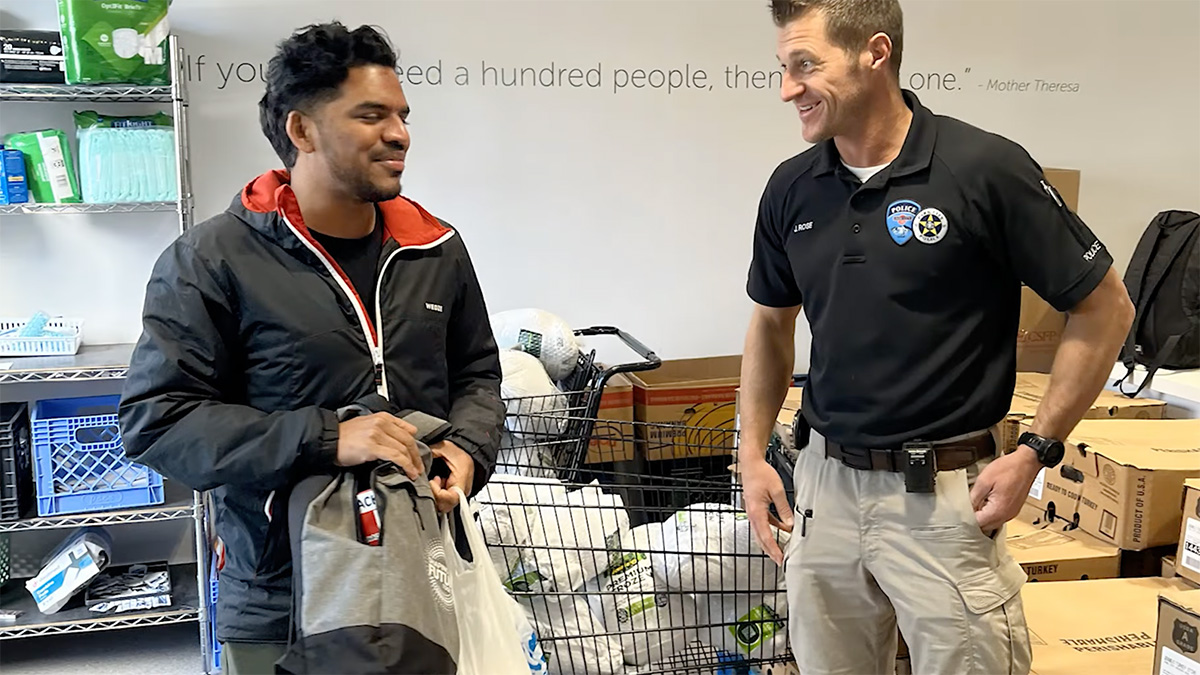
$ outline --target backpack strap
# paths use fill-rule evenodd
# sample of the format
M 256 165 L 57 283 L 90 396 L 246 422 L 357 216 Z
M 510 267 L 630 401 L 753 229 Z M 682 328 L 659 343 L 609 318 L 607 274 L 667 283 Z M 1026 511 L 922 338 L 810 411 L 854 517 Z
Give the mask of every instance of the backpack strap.
M 1121 360 L 1128 370 L 1127 374 L 1118 383 L 1127 379 L 1132 372 L 1136 361 L 1136 337 L 1144 320 L 1146 306 L 1152 294 L 1144 291 L 1147 287 L 1145 279 L 1149 262 L 1158 241 L 1164 232 L 1159 224 L 1164 216 L 1160 212 L 1145 230 L 1136 247 L 1126 271 L 1124 279 L 1128 294 L 1135 308 L 1135 317 L 1121 354 Z
M 1127 392 L 1122 385 L 1128 380 L 1135 370 L 1129 366 L 1126 375 L 1113 384 L 1119 388 L 1121 393 L 1131 398 L 1137 397 L 1143 390 L 1149 386 L 1155 374 L 1177 349 L 1182 336 L 1178 334 L 1174 334 L 1164 341 L 1163 348 L 1156 356 L 1153 362 L 1147 366 L 1147 375 L 1133 393 Z

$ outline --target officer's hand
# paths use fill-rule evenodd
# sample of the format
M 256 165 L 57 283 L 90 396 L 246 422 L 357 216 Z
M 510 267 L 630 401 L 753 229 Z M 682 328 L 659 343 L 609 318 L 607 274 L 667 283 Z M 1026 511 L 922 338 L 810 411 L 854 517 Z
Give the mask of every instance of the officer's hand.
M 458 495 L 451 489 L 456 486 L 466 495 L 470 494 L 473 483 L 473 477 L 475 466 L 474 458 L 452 442 L 448 441 L 443 441 L 430 447 L 435 458 L 443 458 L 449 466 L 450 474 L 448 478 L 444 479 L 440 476 L 434 477 L 430 483 L 439 512 L 451 512 L 458 502 Z
M 980 472 L 970 493 L 971 500 L 979 526 L 989 536 L 1005 523 L 1017 516 L 1042 465 L 1037 459 L 1036 452 L 1026 446 L 1021 446 L 1018 450 L 995 459 Z
M 336 463 L 340 466 L 355 466 L 374 460 L 390 461 L 398 466 L 413 480 L 423 473 L 422 464 L 414 435 L 416 427 L 388 413 L 381 412 L 367 416 L 357 417 L 339 424 L 339 432 Z
M 741 479 L 743 487 L 743 501 L 756 540 L 763 551 L 778 565 L 782 565 L 783 554 L 770 527 L 773 526 L 790 533 L 793 525 L 792 511 L 788 503 L 782 481 L 776 470 L 763 459 L 741 464 Z M 768 512 L 771 504 L 775 505 L 777 511 L 783 518 L 782 522 Z

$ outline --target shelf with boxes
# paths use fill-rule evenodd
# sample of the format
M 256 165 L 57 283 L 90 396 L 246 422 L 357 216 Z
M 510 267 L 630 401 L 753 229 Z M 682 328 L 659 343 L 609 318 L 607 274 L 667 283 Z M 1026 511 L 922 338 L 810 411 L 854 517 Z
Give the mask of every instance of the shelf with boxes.
M 0 215 L 14 228 L 23 216 L 53 224 L 56 218 L 96 217 L 94 222 L 141 223 L 158 213 L 183 233 L 193 221 L 185 77 L 178 39 L 168 31 L 166 1 L 154 0 L 136 5 L 59 1 L 61 31 L 0 31 L 0 40 L 20 42 L 36 56 L 36 68 L 0 58 L 0 99 L 6 124 L 5 149 L 12 160 L 2 166 L 6 198 L 13 182 L 24 182 L 22 199 L 0 199 Z M 197 562 L 170 566 L 171 603 L 167 606 L 98 615 L 80 604 L 81 589 L 63 609 L 46 615 L 39 610 L 32 591 L 16 578 L 2 586 L 0 609 L 20 612 L 14 624 L 0 624 L 0 639 L 118 629 L 196 621 L 206 673 L 214 669 L 209 614 L 211 589 L 205 498 L 126 459 L 115 414 L 116 399 L 79 398 L 75 383 L 118 383 L 126 376 L 134 344 L 88 344 L 84 329 L 84 319 L 53 319 L 22 330 L 9 322 L 0 328 L 0 382 L 12 402 L 25 395 L 28 445 L 24 450 L 25 474 L 20 474 L 20 452 L 0 452 L 4 483 L 0 496 L 25 500 L 9 509 L 7 500 L 0 500 L 0 581 L 6 581 L 10 571 L 27 578 L 39 567 L 36 552 L 60 535 L 65 544 L 88 529 L 135 528 L 116 537 L 120 556 L 149 557 L 158 553 L 131 553 L 124 542 L 147 543 L 139 532 L 155 530 L 153 523 L 191 521 L 189 537 L 194 536 Z M 106 26 L 114 43 L 136 37 L 136 64 L 93 49 L 83 38 L 83 25 Z M 9 488 L 23 479 L 23 495 Z M 148 214 L 137 221 L 125 214 Z M 94 589 L 90 579 L 79 588 Z
M 99 614 L 86 607 L 78 607 L 47 615 L 39 611 L 32 597 L 19 579 L 0 594 L 0 607 L 21 612 L 12 625 L 0 625 L 0 640 L 37 636 L 98 631 L 199 621 L 201 617 L 201 607 L 208 602 L 207 595 L 201 598 L 196 566 L 191 564 L 170 566 L 172 604 L 166 607 L 118 614 Z M 210 593 L 207 583 L 203 588 L 205 594 Z
M 152 201 L 145 202 L 77 203 L 24 203 L 0 205 L 0 215 L 34 215 L 95 214 L 171 212 L 180 212 L 181 204 L 175 201 Z

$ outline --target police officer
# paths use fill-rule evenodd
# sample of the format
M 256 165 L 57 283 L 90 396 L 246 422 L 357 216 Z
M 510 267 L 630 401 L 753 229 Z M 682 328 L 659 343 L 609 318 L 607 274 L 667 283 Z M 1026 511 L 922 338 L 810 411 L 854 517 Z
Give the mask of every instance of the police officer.
M 746 506 L 759 543 L 786 571 L 792 646 L 804 675 L 890 673 L 895 660 L 897 625 L 908 638 L 915 672 L 961 675 L 1029 672 L 1031 656 L 1019 593 L 1026 576 L 1005 550 L 1003 524 L 1016 516 L 1039 470 L 1061 461 L 1064 440 L 1100 390 L 1132 321 L 1133 308 L 1106 249 L 1045 179 L 1039 166 L 1018 144 L 931 111 L 898 83 L 904 30 L 898 0 L 772 0 L 783 77 L 782 98 L 796 107 L 810 149 L 782 163 L 769 180 L 760 203 L 747 289 L 755 304 L 744 348 L 740 455 Z M 993 431 L 1008 410 L 1015 382 L 1015 345 L 1022 282 L 1069 316 L 1047 394 L 1018 450 L 998 457 Z M 764 449 L 793 372 L 795 322 L 803 306 L 812 334 L 809 380 L 803 395 L 803 417 L 815 432 L 795 468 L 795 511 L 789 508 L 778 474 L 764 461 Z M 793 531 L 785 552 L 774 542 L 768 523 Z

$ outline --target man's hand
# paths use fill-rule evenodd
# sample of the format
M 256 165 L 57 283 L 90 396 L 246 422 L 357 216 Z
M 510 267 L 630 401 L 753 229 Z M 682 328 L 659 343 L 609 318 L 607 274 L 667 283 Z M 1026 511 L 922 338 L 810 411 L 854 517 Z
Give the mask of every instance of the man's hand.
M 456 486 L 466 495 L 470 494 L 473 484 L 473 477 L 475 466 L 474 458 L 452 442 L 448 441 L 443 441 L 430 447 L 435 458 L 441 458 L 445 460 L 450 470 L 449 478 L 435 477 L 431 482 L 432 491 L 439 511 L 445 513 L 450 512 L 458 503 L 458 497 L 451 489 Z
M 743 502 L 756 540 L 763 551 L 778 565 L 782 565 L 783 552 L 774 538 L 770 525 L 791 533 L 793 524 L 792 511 L 788 504 L 782 481 L 776 470 L 764 460 L 760 459 L 741 464 L 741 478 L 743 489 Z M 775 505 L 777 511 L 783 518 L 782 522 L 768 512 L 771 504 Z
M 389 461 L 397 465 L 413 480 L 423 473 L 423 466 L 414 436 L 416 427 L 390 414 L 381 412 L 366 416 L 357 417 L 339 424 L 336 463 L 340 466 L 355 466 L 375 460 Z
M 991 533 L 1010 520 L 1017 516 L 1039 471 L 1043 468 L 1032 448 L 1023 445 L 1015 451 L 995 459 L 980 472 L 969 494 L 979 526 L 986 533 Z

